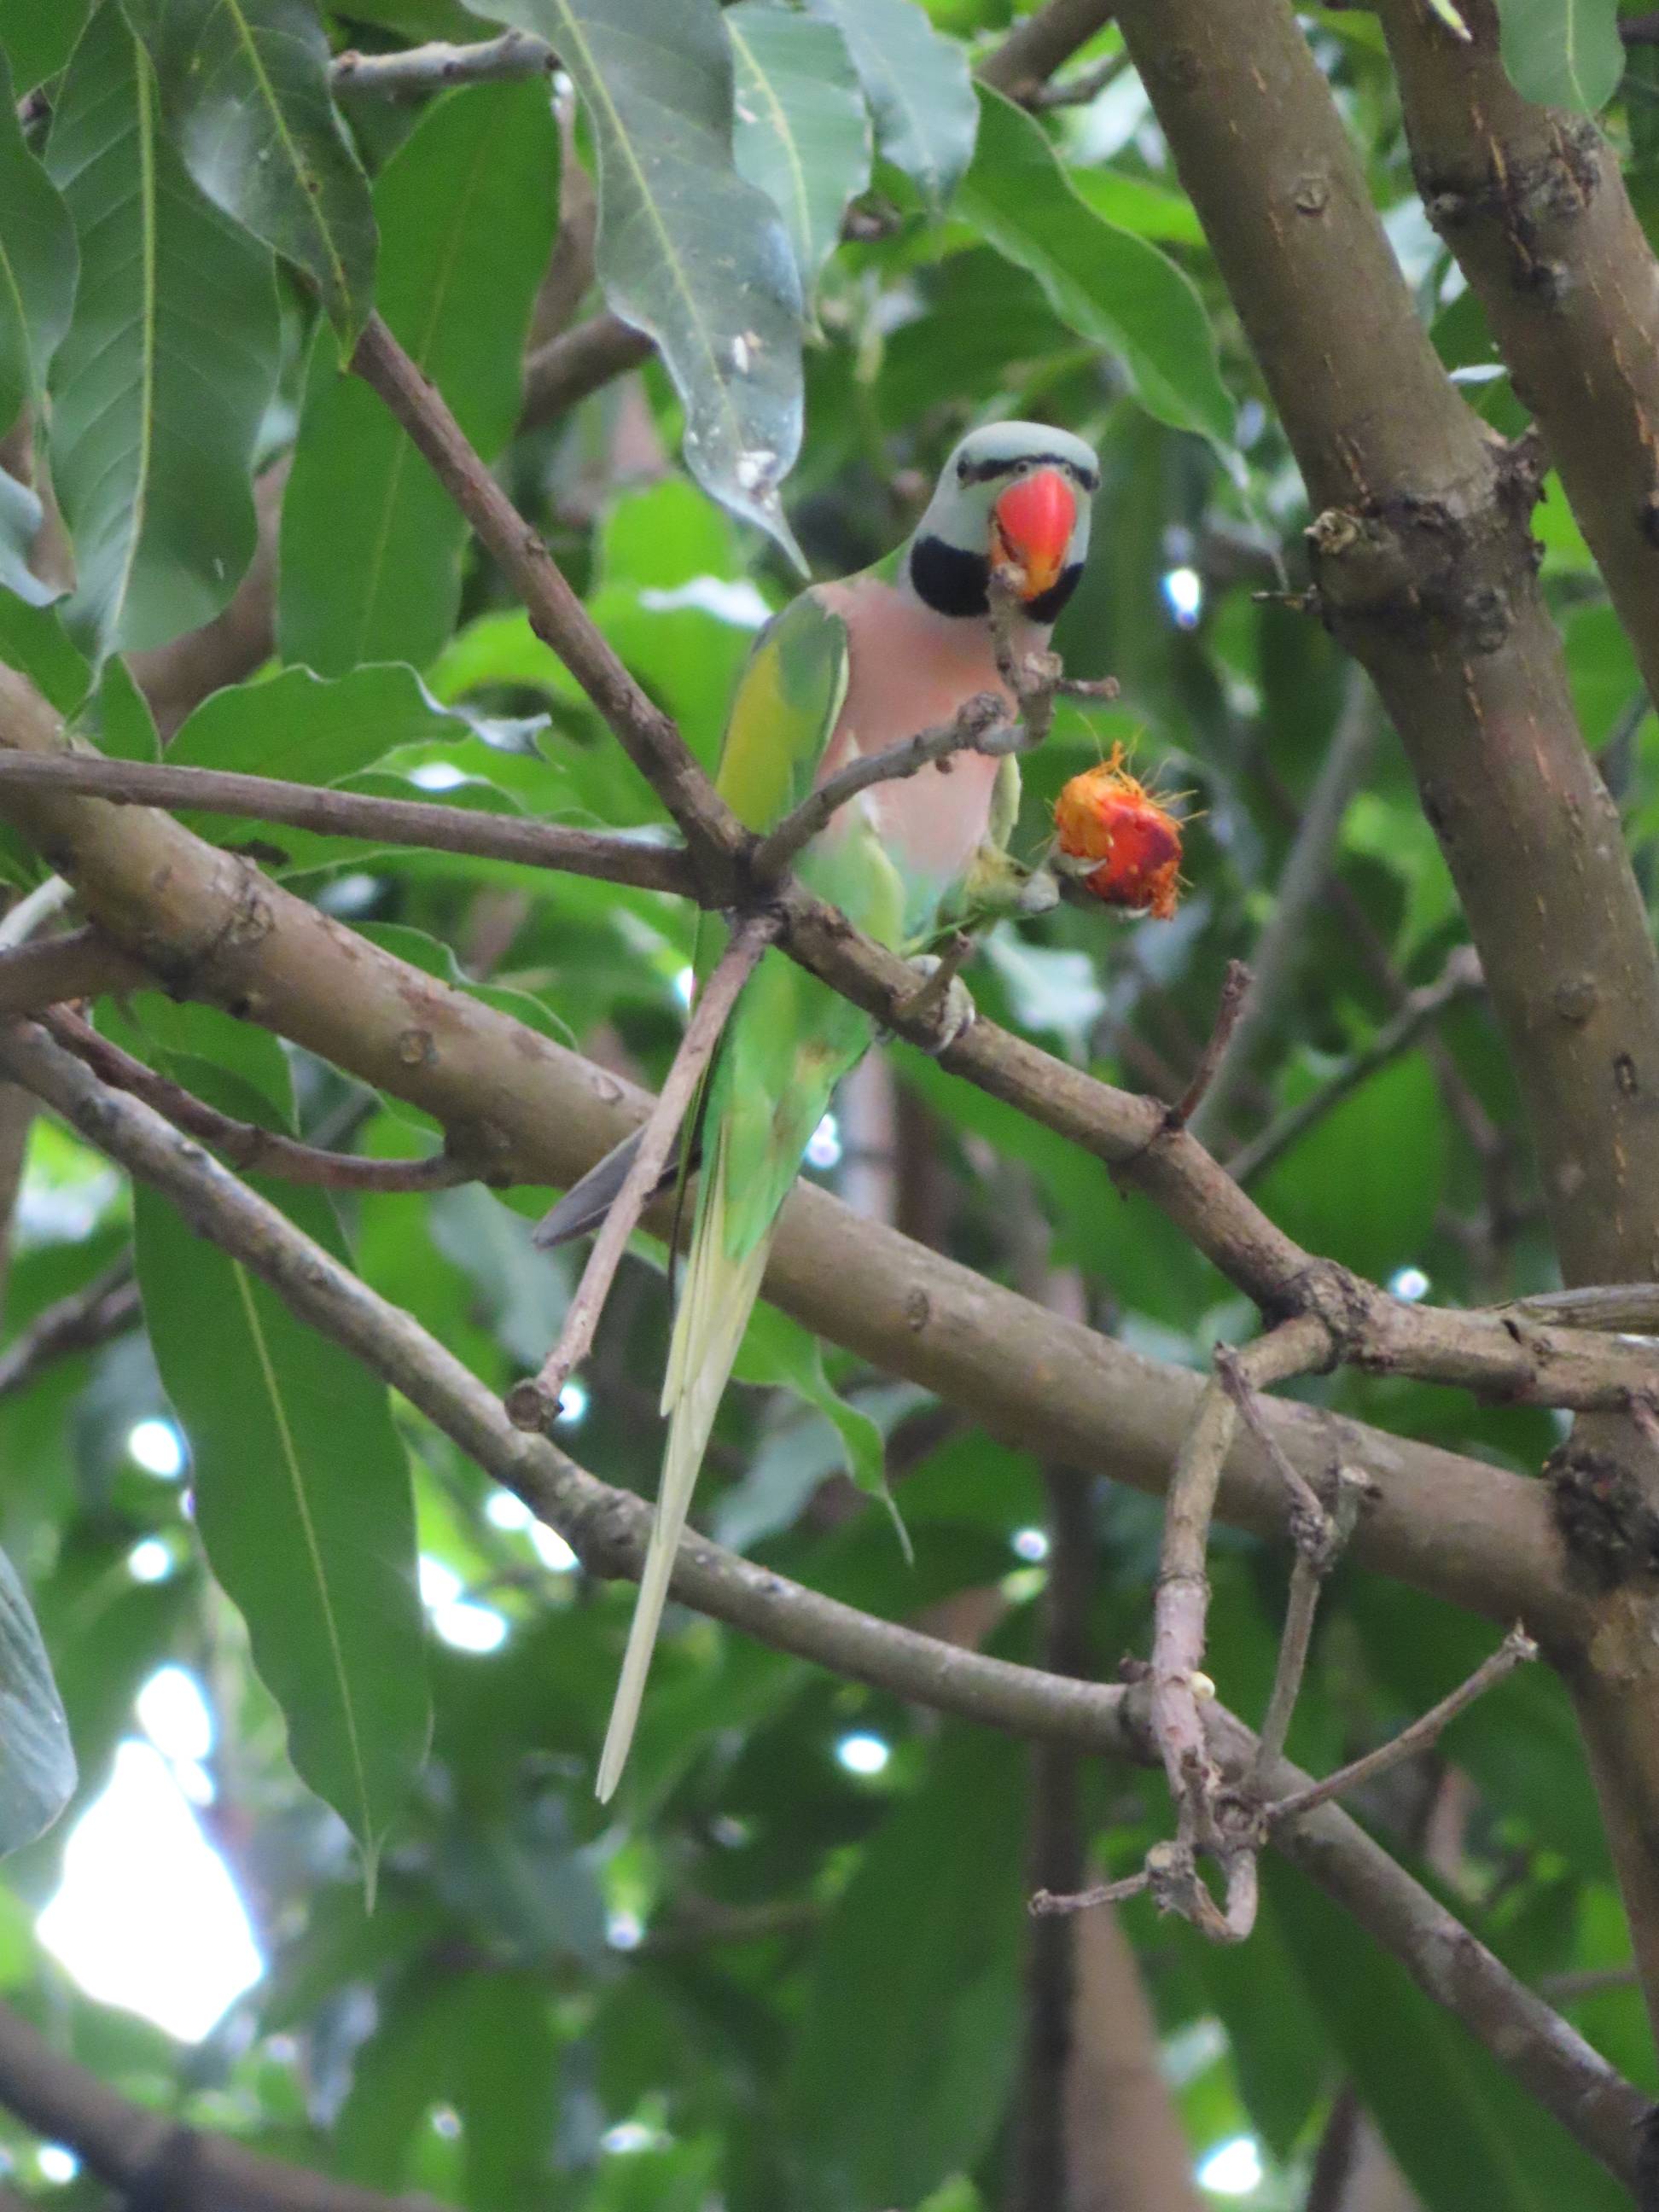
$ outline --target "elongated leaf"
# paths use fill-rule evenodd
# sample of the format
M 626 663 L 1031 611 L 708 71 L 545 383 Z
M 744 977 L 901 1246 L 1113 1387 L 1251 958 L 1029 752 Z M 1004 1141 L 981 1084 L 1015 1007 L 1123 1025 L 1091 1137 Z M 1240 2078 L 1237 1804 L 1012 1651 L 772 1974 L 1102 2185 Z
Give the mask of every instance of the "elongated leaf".
M 437 704 L 410 668 L 392 665 L 363 666 L 337 680 L 320 679 L 305 669 L 290 669 L 265 683 L 225 687 L 211 696 L 185 721 L 167 750 L 171 762 L 326 786 L 357 774 L 402 745 L 460 739 L 471 727 L 464 717 Z
M 255 1664 L 285 1716 L 295 1768 L 354 1830 L 371 1884 L 380 1843 L 423 1760 L 429 1726 L 409 1471 L 381 1384 L 344 1352 L 303 1327 L 260 1279 L 204 1241 L 155 1192 L 140 1188 L 136 1200 L 136 1254 L 145 1313 L 161 1378 L 191 1445 L 198 1527 L 215 1574 L 246 1619 Z M 269 1194 L 315 1241 L 340 1254 L 339 1231 L 323 1194 L 288 1186 Z M 226 1079 L 213 1102 L 248 1119 L 270 1119 L 259 1094 Z M 200 1090 L 207 1063 L 189 1062 L 189 1079 Z
M 738 74 L 733 155 L 740 174 L 770 198 L 789 229 L 804 292 L 809 298 L 819 270 L 838 241 L 842 216 L 849 200 L 869 183 L 872 155 L 869 113 L 842 35 L 836 25 L 760 0 L 743 0 L 723 14 Z
M 74 316 L 52 365 L 52 453 L 55 486 L 74 542 L 79 581 L 67 615 L 76 639 L 95 652 L 158 646 L 211 618 L 228 601 L 252 553 L 257 529 L 247 473 L 255 436 L 275 383 L 279 333 L 270 257 L 200 197 L 161 134 L 155 74 L 114 5 L 95 15 L 70 66 L 47 147 L 46 166 L 67 203 L 81 245 L 82 274 Z
M 66 1805 L 76 1784 L 76 1766 L 64 1712 L 28 1599 L 9 1559 L 0 1552 L 0 1856 L 17 1850 L 45 1832 Z
M 486 459 L 493 459 L 510 436 L 520 405 L 520 368 L 535 290 L 545 269 L 556 210 L 560 147 L 544 85 L 482 86 L 435 104 L 385 167 L 374 191 L 382 240 L 378 303 L 392 331 L 448 400 L 463 428 Z M 340 371 L 325 331 L 313 349 L 305 410 L 283 514 L 279 634 L 284 655 L 332 677 L 368 660 L 429 661 L 454 627 L 465 522 L 377 395 Z
M 1341 1909 L 1279 1859 L 1263 1861 L 1265 1902 L 1302 1972 L 1309 1997 L 1324 2020 L 1336 2054 L 1427 2212 L 1553 2212 L 1570 2204 L 1576 2212 L 1608 2212 L 1628 2201 L 1617 2183 L 1449 2014 L 1424 1996 Z
M 1232 437 L 1233 410 L 1219 376 L 1215 338 L 1195 287 L 1180 269 L 1152 245 L 1106 221 L 1078 198 L 1042 127 L 1002 95 L 981 86 L 979 148 L 957 196 L 957 210 L 1000 252 L 1036 276 L 1058 314 L 1081 335 L 1121 355 L 1143 405 L 1160 420 L 1226 442 Z
M 0 661 L 26 676 L 59 713 L 66 716 L 75 712 L 86 696 L 91 682 L 91 668 L 64 631 L 59 611 L 39 607 L 6 591 L 0 591 Z
M 1006 1816 L 1024 1791 L 1024 1756 L 1016 1744 L 951 1727 L 936 1749 L 927 1782 L 912 1800 L 895 1810 L 865 1852 L 854 1879 L 826 1923 L 793 2056 L 790 2108 L 802 2188 L 793 2202 L 806 2212 L 830 2206 L 911 2204 L 951 2174 L 973 2166 L 995 2126 L 1016 2056 L 1020 1932 L 1020 1824 Z
M 64 66 L 90 11 L 91 0 L 5 0 L 3 25 L 4 45 L 15 76 L 15 88 L 20 94 L 29 90 Z
M 974 155 L 977 123 L 974 88 L 962 46 L 936 30 L 915 0 L 810 0 L 811 12 L 836 24 L 843 34 L 869 100 L 881 154 L 915 180 L 932 212 L 939 213 L 950 199 Z
M 550 40 L 575 82 L 588 110 L 599 155 L 599 274 L 611 308 L 655 341 L 685 410 L 684 459 L 699 483 L 732 511 L 761 526 L 801 565 L 777 492 L 798 455 L 802 428 L 801 295 L 788 234 L 770 200 L 738 174 L 732 160 L 732 58 L 715 0 L 490 0 L 488 13 Z
M 1498 0 L 1502 58 L 1511 81 L 1524 97 L 1540 103 L 1592 114 L 1599 111 L 1616 91 L 1624 69 L 1624 52 L 1618 29 L 1618 0 Z
M 62 198 L 22 137 L 7 53 L 0 47 L 0 435 L 10 429 L 24 405 L 35 400 L 43 388 L 47 366 L 69 323 L 76 289 L 77 253 L 72 223 Z
M 315 11 L 307 0 L 122 0 L 156 66 L 167 118 L 186 167 L 203 192 L 226 214 L 298 268 L 314 285 L 346 353 L 374 304 L 375 238 L 368 186 L 333 107 L 328 82 L 329 50 Z

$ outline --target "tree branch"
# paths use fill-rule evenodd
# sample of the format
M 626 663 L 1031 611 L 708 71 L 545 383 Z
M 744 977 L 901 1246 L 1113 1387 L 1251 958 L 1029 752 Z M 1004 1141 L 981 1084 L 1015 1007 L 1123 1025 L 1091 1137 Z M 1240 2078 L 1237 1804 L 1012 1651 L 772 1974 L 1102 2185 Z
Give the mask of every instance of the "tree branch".
M 188 2128 L 128 2100 L 69 2056 L 55 2050 L 10 2007 L 0 2002 L 0 2101 L 44 2138 L 70 2146 L 88 2170 L 129 2202 L 164 2202 L 185 2212 L 438 2212 L 428 2199 L 391 2198 L 305 2168 L 264 2158 L 227 2137 Z
M 1491 0 L 1471 0 L 1461 9 L 1470 38 L 1452 38 L 1419 0 L 1381 0 L 1379 12 L 1398 76 L 1414 173 L 1425 209 L 1480 301 L 1497 344 L 1536 422 L 1599 568 L 1651 696 L 1659 696 L 1659 270 L 1626 189 L 1616 154 L 1593 118 L 1533 106 L 1516 92 L 1500 58 L 1498 15 Z
M 87 1141 L 167 1196 L 194 1229 L 259 1274 L 302 1321 L 338 1341 L 402 1394 L 498 1481 L 516 1492 L 600 1576 L 638 1577 L 653 1513 L 647 1502 L 596 1480 L 546 1440 L 514 1427 L 495 1395 L 409 1316 L 392 1307 L 140 1099 L 101 1085 L 90 1070 L 33 1024 L 0 1028 L 0 1069 L 52 1106 Z M 1057 1736 L 1100 1750 L 1125 1750 L 1121 1688 L 1054 1677 L 960 1648 L 859 1612 L 696 1537 L 683 1542 L 672 1587 L 678 1599 L 781 1649 L 918 1702 L 1024 1735 Z
M 702 985 L 678 1049 L 642 1131 L 641 1143 L 597 1237 L 556 1343 L 537 1376 L 514 1387 L 506 1399 L 509 1417 L 521 1428 L 545 1431 L 558 1416 L 564 1384 L 588 1351 L 625 1248 L 656 1189 L 678 1135 L 744 984 L 777 929 L 774 919 L 750 915 L 739 921 L 714 970 Z
M 568 1188 L 644 1114 L 645 1102 L 608 1073 L 380 950 L 163 816 L 82 799 L 17 793 L 6 810 L 70 876 L 108 937 L 137 952 L 169 989 L 228 1007 L 434 1115 L 465 1148 L 489 1144 L 505 1173 Z M 770 1260 L 766 1293 L 811 1327 L 1070 1464 L 1162 1490 L 1196 1382 L 1140 1359 L 878 1225 L 856 1221 L 823 1194 L 801 1187 L 791 1199 Z M 1426 1448 L 1286 1407 L 1274 1414 L 1292 1458 L 1317 1468 L 1331 1452 L 1382 1477 L 1380 1497 L 1355 1540 L 1361 1557 L 1506 1622 L 1521 1613 L 1540 1627 L 1575 1619 L 1578 1601 L 1562 1589 L 1547 1504 L 1537 1486 Z M 981 1020 L 944 1059 L 1106 1159 L 1133 1158 L 1131 1180 L 1201 1235 L 1205 1249 L 1235 1277 L 1259 1283 L 1279 1310 L 1322 1286 L 1350 1314 L 1368 1310 L 1423 1338 L 1430 1324 L 1339 1273 L 1322 1272 L 1260 1215 L 1189 1137 L 1162 1138 L 1163 1107 L 1109 1090 Z M 914 992 L 914 970 L 875 947 L 860 949 L 845 919 L 789 891 L 782 902 L 829 981 L 850 980 L 871 1002 L 866 974 L 895 978 L 896 999 Z M 22 681 L 0 670 L 0 743 L 36 752 L 62 746 L 58 720 Z M 1278 1478 L 1249 1450 L 1229 1460 L 1223 1510 L 1256 1528 L 1282 1525 Z M 1487 1316 L 1480 1326 L 1512 1386 L 1535 1355 Z M 1436 1316 L 1465 1332 L 1473 1317 Z
M 1324 890 L 1350 799 L 1360 782 L 1376 744 L 1377 715 L 1374 693 L 1361 673 L 1353 669 L 1340 714 L 1279 880 L 1273 913 L 1250 956 L 1254 988 L 1188 1126 L 1206 1143 L 1224 1131 L 1241 1081 L 1277 1024 L 1303 958 L 1309 918 Z
M 517 29 L 508 29 L 495 39 L 463 46 L 440 40 L 386 54 L 366 54 L 352 50 L 337 55 L 331 66 L 331 81 L 337 94 L 372 94 L 398 98 L 421 97 L 460 84 L 513 81 L 550 75 L 557 66 L 557 55 L 545 41 Z
M 693 878 L 684 854 L 674 848 L 624 836 L 587 831 L 526 817 L 466 810 L 434 802 L 388 799 L 243 773 L 139 761 L 114 760 L 82 753 L 52 755 L 0 754 L 0 795 L 6 787 L 80 793 L 119 805 L 145 805 L 247 817 L 316 832 L 392 845 L 408 845 L 563 871 L 645 889 L 690 894 Z
M 989 691 L 969 698 L 950 721 L 932 727 L 882 751 L 856 757 L 829 777 L 761 841 L 753 855 L 753 872 L 764 881 L 781 874 L 842 807 L 866 789 L 881 782 L 908 778 L 930 764 L 943 763 L 963 750 L 996 757 L 1024 749 L 1028 741 L 1022 726 L 1006 720 L 1007 701 Z
M 1308 544 L 1319 611 L 1369 672 L 1406 747 L 1462 901 L 1526 1109 L 1556 1248 L 1568 1284 L 1659 1278 L 1659 967 L 1615 810 L 1577 730 L 1560 647 L 1539 591 L 1527 518 L 1537 483 L 1529 456 L 1506 453 L 1468 410 L 1434 354 L 1382 230 L 1356 153 L 1287 0 L 1120 0 L 1117 18 L 1299 460 L 1315 512 Z M 1613 1593 L 1574 1685 L 1653 2016 L 1659 2020 L 1659 1868 L 1649 1840 L 1659 1831 L 1659 1653 L 1625 1594 Z M 1622 1424 L 1607 1437 L 1640 1485 L 1650 1471 Z M 1650 455 L 1632 481 L 1652 482 Z
M 56 1009 L 42 1017 L 42 1026 L 108 1085 L 143 1099 L 177 1128 L 213 1146 L 244 1173 L 257 1172 L 301 1184 L 336 1189 L 416 1194 L 447 1188 L 476 1178 L 483 1170 L 443 1152 L 415 1160 L 380 1158 L 330 1152 L 295 1140 L 284 1133 L 223 1114 L 106 1039 L 76 1016 Z
M 92 929 L 85 928 L 58 937 L 40 939 L 0 953 L 0 1017 L 24 1013 L 65 1000 L 95 997 L 106 991 L 142 988 L 146 979 L 143 969 Z M 11 755 L 0 754 L 0 774 Z
M 1255 1181 L 1373 1073 L 1411 1048 L 1424 1030 L 1449 1006 L 1480 991 L 1483 978 L 1479 958 L 1471 946 L 1455 947 L 1437 980 L 1409 993 L 1395 1013 L 1318 1089 L 1241 1147 L 1228 1159 L 1228 1172 L 1243 1186 Z
M 1645 2099 L 1431 1896 L 1338 1807 L 1325 1804 L 1275 1827 L 1273 1845 L 1348 1911 L 1382 1948 L 1399 1960 L 1426 1995 L 1449 2011 L 1585 2148 L 1628 2186 L 1634 2175 L 1638 2130 L 1648 2111 Z M 1256 1739 L 1243 1724 L 1218 1705 L 1206 1708 L 1210 1751 L 1228 1784 L 1242 1784 L 1256 1765 Z M 1281 1758 L 1264 1778 L 1274 1796 L 1287 1800 L 1309 1785 L 1310 1777 Z
M 94 1348 L 130 1328 L 140 1318 L 140 1301 L 130 1261 L 123 1260 L 104 1272 L 88 1285 L 48 1307 L 0 1353 L 0 1399 L 25 1389 L 41 1370 L 62 1357 Z
M 361 1358 L 568 1540 L 593 1572 L 638 1576 L 652 1513 L 646 1502 L 595 1480 L 544 1439 L 514 1429 L 494 1395 L 445 1349 L 138 1099 L 108 1090 L 36 1025 L 0 1029 L 0 1071 L 33 1090 L 92 1144 L 165 1194 L 196 1229 L 260 1275 L 296 1314 Z M 1136 1692 L 1037 1672 L 945 1644 L 823 1597 L 694 1535 L 684 1538 L 672 1581 L 676 1597 L 773 1645 L 915 1701 L 1033 1738 L 1067 1741 L 1112 1754 L 1155 1760 Z M 1340 1899 L 1605 2163 L 1626 2173 L 1644 2100 L 1341 1813 L 1329 1806 L 1280 1824 L 1279 1846 Z M 0 2014 L 0 2096 L 45 2130 L 82 2147 L 90 2163 L 112 2154 L 96 2118 L 81 2108 L 92 2088 L 126 2124 L 125 2104 L 86 2076 L 40 2078 L 43 2049 L 10 2015 Z M 1255 1741 L 1242 1724 L 1212 1705 L 1206 1726 L 1224 1772 L 1249 1771 Z M 1269 1779 L 1281 1796 L 1304 1787 L 1307 1778 L 1280 1761 Z M 385 2212 L 379 2201 L 320 2200 L 318 2212 Z

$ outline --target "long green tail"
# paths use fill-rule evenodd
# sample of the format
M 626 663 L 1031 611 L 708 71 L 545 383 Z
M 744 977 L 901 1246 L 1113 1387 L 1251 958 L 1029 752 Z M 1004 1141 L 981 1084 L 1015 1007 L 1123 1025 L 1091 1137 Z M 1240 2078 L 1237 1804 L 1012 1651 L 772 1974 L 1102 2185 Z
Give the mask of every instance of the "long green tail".
M 661 1405 L 670 1425 L 653 1528 L 599 1771 L 595 1794 L 606 1802 L 616 1789 L 630 1748 L 678 1548 L 706 1446 L 763 1276 L 771 1240 L 770 1231 L 739 1261 L 726 1256 L 728 1133 L 722 1128 L 708 1178 L 708 1188 L 698 1208 L 684 1286 L 673 1328 Z

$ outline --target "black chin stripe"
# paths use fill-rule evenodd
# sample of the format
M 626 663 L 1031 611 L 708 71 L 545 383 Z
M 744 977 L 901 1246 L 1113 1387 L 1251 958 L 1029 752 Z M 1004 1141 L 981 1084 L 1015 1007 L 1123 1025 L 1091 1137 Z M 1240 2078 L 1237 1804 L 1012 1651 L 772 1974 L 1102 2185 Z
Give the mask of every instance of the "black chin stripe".
M 919 598 L 933 611 L 947 617 L 984 616 L 988 608 L 988 562 L 986 556 L 963 550 L 933 535 L 918 538 L 909 558 L 910 580 Z
M 982 617 L 988 610 L 988 561 L 983 556 L 966 552 L 932 535 L 918 539 L 910 554 L 910 579 L 919 598 L 933 611 L 949 617 Z M 1052 586 L 1026 605 L 1024 611 L 1031 622 L 1046 627 L 1056 620 L 1075 591 L 1082 573 L 1082 563 L 1073 563 L 1063 570 Z

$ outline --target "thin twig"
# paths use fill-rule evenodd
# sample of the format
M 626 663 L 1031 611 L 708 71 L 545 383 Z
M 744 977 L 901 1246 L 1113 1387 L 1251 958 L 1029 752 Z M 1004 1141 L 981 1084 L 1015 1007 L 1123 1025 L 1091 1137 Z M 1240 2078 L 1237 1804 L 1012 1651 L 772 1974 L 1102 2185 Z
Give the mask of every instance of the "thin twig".
M 1255 981 L 1252 969 L 1244 963 L 1235 958 L 1228 963 L 1211 1031 L 1197 1062 L 1187 1089 L 1165 1115 L 1164 1132 L 1172 1132 L 1189 1126 L 1222 1066 L 1228 1058 L 1230 1044 L 1246 1011 Z
M 481 1169 L 443 1152 L 416 1160 L 379 1158 L 323 1151 L 283 1134 L 224 1114 L 121 1049 L 67 1010 L 55 1007 L 40 1016 L 43 1026 L 106 1083 L 143 1099 L 177 1128 L 213 1146 L 244 1172 L 255 1171 L 313 1187 L 386 1193 L 420 1193 L 445 1189 L 478 1177 Z
M 1194 1132 L 1207 1142 L 1222 1134 L 1238 1089 L 1279 1021 L 1289 992 L 1305 959 L 1310 915 L 1328 878 L 1347 807 L 1375 748 L 1379 720 L 1375 692 L 1358 667 L 1350 670 L 1344 702 L 1279 878 L 1274 908 L 1251 954 L 1255 986 L 1214 1071 L 1205 1099 L 1193 1117 Z
M 387 799 L 247 774 L 159 763 L 106 759 L 94 756 L 0 752 L 0 791 L 10 787 L 80 793 L 118 804 L 144 805 L 256 818 L 325 834 L 510 861 L 683 895 L 691 890 L 692 875 L 683 854 L 672 847 L 497 812 L 480 812 L 434 802 Z
M 1631 1284 L 1585 1286 L 1527 1296 L 1480 1310 L 1493 1316 L 1613 1334 L 1659 1334 L 1659 1283 Z
M 562 1388 L 591 1346 L 620 1261 L 647 1203 L 656 1189 L 687 1113 L 745 981 L 777 931 L 776 919 L 753 914 L 739 922 L 715 968 L 698 993 L 687 1027 L 621 1188 L 602 1224 L 556 1343 L 537 1376 L 517 1383 L 507 1395 L 507 1411 L 517 1427 L 544 1431 L 558 1416 Z
M 647 697 L 596 625 L 538 533 L 526 523 L 471 444 L 437 388 L 421 372 L 378 314 L 373 314 L 356 347 L 350 366 L 384 400 L 517 592 L 537 635 L 560 656 L 678 823 L 696 861 L 705 872 L 732 873 L 750 842 L 672 720 Z
M 757 879 L 766 882 L 782 873 L 810 841 L 848 800 L 877 783 L 908 778 L 930 764 L 941 764 L 964 750 L 994 757 L 1023 750 L 1028 740 L 1021 725 L 1006 721 L 1007 701 L 988 691 L 970 697 L 948 722 L 935 726 L 882 751 L 856 757 L 829 777 L 761 841 L 751 864 Z
M 59 874 L 46 878 L 0 915 L 0 951 L 9 951 L 21 946 L 38 933 L 41 927 L 71 902 L 75 895 L 73 885 Z
M 1036 1917 L 1067 1915 L 1121 1902 L 1147 1892 L 1152 1879 L 1145 1866 L 1133 1875 L 1118 1881 L 1070 1893 L 1059 1893 L 1045 1889 L 1038 1889 L 1029 1897 L 1028 1910 Z
M 1291 1820 L 1365 1783 L 1431 1745 L 1455 1717 L 1520 1663 L 1537 1657 L 1537 1645 L 1518 1625 L 1509 1632 L 1503 1644 L 1462 1684 L 1385 1744 L 1329 1776 L 1264 1808 L 1262 1818 L 1273 1826 Z
M 547 42 L 515 28 L 493 40 L 463 46 L 437 40 L 399 52 L 375 55 L 348 51 L 335 58 L 329 75 L 335 92 L 398 97 L 417 96 L 462 84 L 510 81 L 550 75 L 557 65 L 557 57 Z
M 69 1000 L 95 997 L 106 991 L 140 988 L 148 979 L 134 962 L 92 928 L 86 927 L 58 936 L 32 940 L 0 955 L 0 1017 L 15 1016 Z
M 115 1262 L 85 1287 L 43 1310 L 0 1355 L 0 1399 L 26 1388 L 42 1370 L 61 1358 L 97 1347 L 133 1324 L 140 1317 L 139 1298 L 130 1258 Z
M 1220 1474 L 1239 1417 L 1235 1391 L 1219 1371 L 1206 1388 L 1182 1449 L 1167 1498 L 1155 1604 L 1151 1686 L 1154 1730 L 1177 1809 L 1177 1836 L 1169 1847 L 1177 1863 L 1164 1878 L 1170 1902 L 1217 1940 L 1237 1940 L 1248 1931 L 1241 1851 L 1219 1832 L 1215 1818 L 1219 1777 L 1206 1748 L 1199 1692 L 1209 1593 L 1206 1565 L 1208 1535 Z M 1282 1324 L 1235 1356 L 1237 1366 L 1251 1385 L 1269 1385 L 1322 1365 L 1334 1348 L 1328 1328 L 1310 1313 Z M 1226 1869 L 1230 1901 L 1225 1914 L 1218 1912 L 1196 1872 L 1196 1856 L 1203 1850 L 1218 1850 Z
M 1128 57 L 1121 52 L 1107 57 L 1090 69 L 1060 82 L 1036 87 L 1027 94 L 1024 104 L 1035 109 L 1045 110 L 1089 104 L 1129 69 Z
M 1484 988 L 1479 957 L 1470 945 L 1455 949 L 1436 981 L 1411 993 L 1399 1011 L 1379 1029 L 1369 1046 L 1352 1055 L 1325 1085 L 1233 1154 L 1226 1164 L 1235 1181 L 1244 1186 L 1258 1176 L 1370 1075 L 1412 1047 L 1423 1030 L 1452 1005 Z

